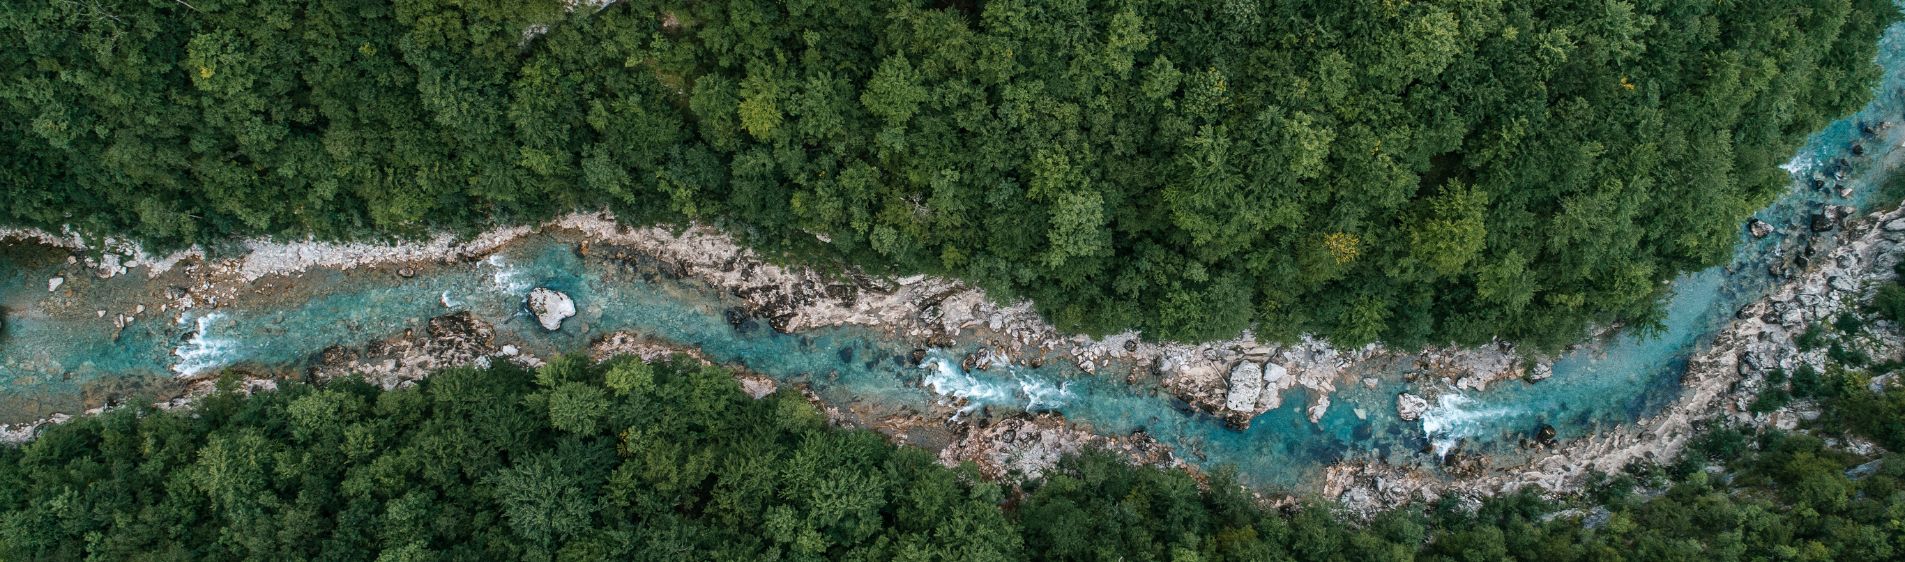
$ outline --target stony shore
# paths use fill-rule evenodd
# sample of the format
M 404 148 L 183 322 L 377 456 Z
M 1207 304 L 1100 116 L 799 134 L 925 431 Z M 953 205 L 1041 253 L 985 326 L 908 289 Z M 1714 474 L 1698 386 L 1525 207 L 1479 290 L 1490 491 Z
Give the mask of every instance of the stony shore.
M 624 227 L 605 213 L 569 215 L 540 226 L 498 229 L 461 242 L 444 236 L 422 243 L 388 244 L 246 241 L 237 257 L 209 259 L 196 249 L 156 258 L 122 242 L 89 245 L 78 236 L 15 230 L 0 233 L 80 251 L 97 276 L 120 275 L 135 267 L 154 277 L 177 268 L 189 281 L 157 312 L 170 313 L 232 301 L 273 282 L 312 269 L 403 268 L 476 261 L 533 232 L 559 228 L 581 234 L 583 253 L 594 247 L 637 252 L 662 263 L 682 277 L 697 279 L 744 299 L 755 315 L 782 332 L 849 324 L 874 327 L 925 345 L 943 344 L 956 337 L 988 342 L 987 355 L 1030 364 L 1065 360 L 1093 373 L 1115 362 L 1129 367 L 1130 377 L 1149 376 L 1193 406 L 1242 426 L 1258 414 L 1283 406 L 1302 407 L 1313 421 L 1322 415 L 1338 385 L 1375 384 L 1361 375 L 1369 365 L 1406 365 L 1433 388 L 1476 391 L 1508 379 L 1539 380 L 1548 373 L 1546 360 L 1525 358 L 1508 344 L 1402 353 L 1375 346 L 1346 350 L 1308 339 L 1291 345 L 1263 344 L 1247 333 L 1233 340 L 1195 345 L 1143 341 L 1135 332 L 1096 338 L 1059 333 L 1026 303 L 996 303 L 977 287 L 927 275 L 891 279 L 776 264 L 712 228 Z M 1817 319 L 1855 298 L 1846 279 L 1871 270 L 1899 231 L 1867 227 L 1861 237 L 1822 260 L 1798 284 L 1762 303 L 1781 323 L 1754 316 L 1727 329 L 1687 376 L 1687 394 L 1664 414 L 1646 422 L 1567 443 L 1524 466 L 1453 478 L 1384 465 L 1346 464 L 1331 468 L 1324 492 L 1329 497 L 1397 499 L 1455 493 L 1494 493 L 1532 485 L 1555 491 L 1571 489 L 1589 472 L 1614 470 L 1630 461 L 1671 455 L 1722 402 L 1736 412 L 1741 395 L 1739 356 L 1747 347 L 1766 353 L 1793 337 L 1785 317 L 1798 308 L 1801 320 Z M 537 364 L 539 359 L 489 341 L 485 325 L 452 315 L 431 320 L 427 333 L 396 335 L 358 348 L 327 350 L 318 367 L 321 374 L 362 373 L 393 387 L 436 368 L 498 360 Z M 952 426 L 952 435 L 934 439 L 950 460 L 975 460 L 997 472 L 1035 473 L 1061 453 L 1089 443 L 1112 446 L 1141 461 L 1178 464 L 1168 451 L 1140 436 L 1098 438 L 1050 416 Z M 597 356 L 626 351 L 651 356 L 677 351 L 627 333 L 598 337 Z M 900 438 L 916 428 L 948 424 L 945 412 L 921 412 L 909 419 L 857 420 Z M 1284 405 L 1283 394 L 1300 386 L 1314 399 L 1307 405 Z M 25 439 L 31 429 L 0 427 L 0 438 Z M 1395 405 L 1408 411 L 1418 398 L 1404 394 Z M 1866 223 L 1891 225 L 1890 215 Z M 1022 438 L 1035 425 L 1037 439 Z
M 1355 509 L 1372 510 L 1411 499 L 1433 499 L 1452 494 L 1472 497 L 1506 493 L 1531 487 L 1555 494 L 1575 490 L 1593 473 L 1615 473 L 1634 462 L 1669 462 L 1708 424 L 1730 422 L 1755 427 L 1794 428 L 1801 419 L 1817 416 L 1803 405 L 1755 414 L 1748 409 L 1772 370 L 1791 372 L 1803 364 L 1824 370 L 1825 350 L 1802 351 L 1795 340 L 1813 324 L 1831 322 L 1841 313 L 1867 303 L 1878 286 L 1892 280 L 1905 242 L 1905 208 L 1872 214 L 1844 226 L 1836 247 L 1824 252 L 1798 250 L 1812 255 L 1811 265 L 1764 298 L 1741 308 L 1732 322 L 1714 337 L 1714 341 L 1691 359 L 1682 381 L 1681 396 L 1663 412 L 1639 423 L 1613 428 L 1589 437 L 1546 447 L 1526 464 L 1453 478 L 1397 467 L 1366 463 L 1344 464 L 1330 469 L 1323 494 L 1341 499 Z M 1905 346 L 1895 327 L 1877 326 L 1871 348 L 1878 351 L 1874 359 L 1898 358 Z

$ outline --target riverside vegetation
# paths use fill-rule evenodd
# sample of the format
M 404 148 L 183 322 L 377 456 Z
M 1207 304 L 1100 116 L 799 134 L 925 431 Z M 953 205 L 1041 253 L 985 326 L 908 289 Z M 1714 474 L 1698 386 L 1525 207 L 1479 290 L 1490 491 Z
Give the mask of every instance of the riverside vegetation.
M 1361 522 L 1337 516 L 1326 502 L 1269 510 L 1219 472 L 1201 481 L 1182 471 L 1134 466 L 1101 452 L 1070 457 L 1037 481 L 986 481 L 969 465 L 947 469 L 922 449 L 893 445 L 876 432 L 835 427 L 795 389 L 750 399 L 726 370 L 681 360 L 650 364 L 629 357 L 598 364 L 567 357 L 530 372 L 510 365 L 443 371 L 413 387 L 388 391 L 350 379 L 244 394 L 220 391 L 179 412 L 128 407 L 46 428 L 23 447 L 0 447 L 0 557 L 9 560 L 145 559 L 150 560 L 1175 560 L 1890 560 L 1905 548 L 1905 458 L 1891 453 L 1874 462 L 1827 446 L 1823 438 L 1863 433 L 1894 451 L 1905 447 L 1905 390 L 1893 385 L 1877 396 L 1860 384 L 1868 375 L 1835 368 L 1821 388 L 1827 411 L 1858 412 L 1853 419 L 1825 418 L 1804 432 L 1716 430 L 1671 464 L 1638 466 L 1559 503 L 1527 494 L 1397 507 Z
M 1743 219 L 1789 185 L 1777 167 L 1809 132 L 1859 106 L 1875 81 L 1874 38 L 1897 14 L 1890 0 L 1698 2 L 1393 2 L 1363 1 L 765 2 L 398 0 L 125 2 L 84 0 L 0 5 L 0 132 L 0 181 L 19 188 L 0 190 L 0 223 L 135 237 L 157 247 L 257 235 L 359 238 L 530 222 L 574 209 L 613 208 L 625 221 L 712 222 L 762 248 L 891 272 L 948 273 L 1008 299 L 1029 298 L 1062 329 L 1098 333 L 1137 328 L 1161 340 L 1219 340 L 1254 326 L 1267 339 L 1317 333 L 1345 345 L 1380 340 L 1402 346 L 1508 339 L 1551 347 L 1579 339 L 1588 325 L 1649 325 L 1666 278 L 1722 260 Z
M 1648 325 L 1667 278 L 1721 260 L 1746 216 L 1790 185 L 1776 165 L 1808 134 L 1870 94 L 1874 37 L 1898 15 L 1887 0 L 1692 2 L 946 2 L 942 3 L 397 0 L 123 2 L 79 0 L 0 4 L 0 174 L 0 224 L 128 236 L 157 248 L 251 236 L 369 238 L 535 222 L 573 209 L 610 208 L 627 222 L 710 222 L 765 250 L 890 272 L 952 274 L 1007 298 L 1029 297 L 1062 328 L 1096 333 L 1137 328 L 1159 339 L 1214 340 L 1251 328 L 1274 340 L 1312 332 L 1342 343 L 1478 343 L 1498 336 L 1549 348 L 1577 339 L 1588 324 Z M 1905 555 L 1905 456 L 1905 400 L 1895 362 L 1874 362 L 1870 335 L 1905 320 L 1905 288 L 1890 287 L 1872 305 L 1802 339 L 1830 361 L 1767 377 L 1754 411 L 1821 413 L 1796 428 L 1713 427 L 1679 458 L 1631 466 L 1570 497 L 1519 495 L 1398 506 L 1360 521 L 1315 498 L 1273 509 L 1220 471 L 1199 476 L 1090 453 L 1067 458 L 1037 480 L 991 480 L 870 431 L 837 427 L 795 389 L 749 399 L 725 369 L 678 361 L 560 359 L 532 371 L 508 364 L 450 370 L 393 391 L 350 379 L 208 395 L 186 411 L 127 406 L 45 427 L 27 444 L 0 447 L 0 559 L 649 560 L 1891 560 Z

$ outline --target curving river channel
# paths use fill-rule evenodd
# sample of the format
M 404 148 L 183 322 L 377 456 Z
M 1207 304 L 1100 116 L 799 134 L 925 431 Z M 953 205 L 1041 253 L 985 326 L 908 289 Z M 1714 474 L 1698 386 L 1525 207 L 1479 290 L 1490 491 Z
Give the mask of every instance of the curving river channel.
M 579 234 L 558 232 L 526 236 L 480 261 L 427 268 L 408 278 L 387 271 L 315 269 L 292 277 L 268 279 L 251 297 L 161 314 L 153 309 L 166 300 L 166 277 L 74 275 L 65 251 L 17 242 L 0 244 L 0 304 L 8 312 L 0 347 L 0 423 L 28 421 L 57 412 L 70 413 L 155 384 L 228 367 L 286 370 L 301 368 L 331 345 L 356 345 L 423 327 L 430 318 L 461 310 L 494 324 L 498 340 L 539 356 L 581 350 L 602 333 L 629 332 L 702 351 L 709 358 L 810 388 L 829 403 L 887 412 L 918 411 L 959 398 L 971 417 L 1048 410 L 1105 436 L 1144 431 L 1195 465 L 1233 466 L 1244 481 L 1261 485 L 1298 485 L 1337 461 L 1369 459 L 1401 464 L 1432 464 L 1434 455 L 1459 439 L 1467 449 L 1507 456 L 1545 423 L 1566 440 L 1647 416 L 1675 400 L 1687 358 L 1742 305 L 1764 296 L 1771 283 L 1766 266 L 1781 258 L 1813 212 L 1827 203 L 1864 207 L 1885 171 L 1880 165 L 1905 134 L 1905 126 L 1869 131 L 1861 126 L 1898 119 L 1905 104 L 1905 26 L 1895 26 L 1882 38 L 1879 58 L 1886 75 L 1870 106 L 1816 134 L 1788 166 L 1795 179 L 1791 193 L 1756 215 L 1778 229 L 1762 240 L 1744 233 L 1732 263 L 1677 279 L 1663 330 L 1650 335 L 1624 334 L 1558 359 L 1551 379 L 1535 384 L 1499 383 L 1484 391 L 1441 394 L 1420 422 L 1404 422 L 1394 414 L 1395 394 L 1412 389 L 1401 369 L 1375 374 L 1376 386 L 1342 385 L 1318 423 L 1308 420 L 1300 388 L 1285 395 L 1285 406 L 1260 415 L 1243 431 L 1189 408 L 1145 377 L 1121 377 L 1130 367 L 1115 364 L 1090 375 L 1060 360 L 1039 368 L 1014 365 L 966 371 L 956 361 L 984 344 L 966 339 L 931 351 L 923 363 L 909 357 L 916 344 L 868 327 L 832 327 L 781 334 L 757 319 L 733 324 L 725 313 L 741 301 L 700 281 L 674 278 L 640 262 L 578 252 Z M 523 294 L 537 285 L 571 294 L 579 310 L 558 332 L 547 332 L 522 310 Z M 1814 186 L 1814 177 L 1842 176 L 1833 186 L 1851 188 L 1850 197 Z M 1861 158 L 1848 153 L 1855 140 L 1867 137 Z

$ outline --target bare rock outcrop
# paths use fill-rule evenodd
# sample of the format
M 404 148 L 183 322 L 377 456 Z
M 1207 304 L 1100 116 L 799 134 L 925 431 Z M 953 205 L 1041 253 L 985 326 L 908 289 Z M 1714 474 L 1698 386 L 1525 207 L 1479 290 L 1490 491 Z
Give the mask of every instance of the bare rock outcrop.
M 549 288 L 537 287 L 530 292 L 526 300 L 527 309 L 537 318 L 539 325 L 549 331 L 561 330 L 563 320 L 574 316 L 576 312 L 575 302 L 566 294 Z

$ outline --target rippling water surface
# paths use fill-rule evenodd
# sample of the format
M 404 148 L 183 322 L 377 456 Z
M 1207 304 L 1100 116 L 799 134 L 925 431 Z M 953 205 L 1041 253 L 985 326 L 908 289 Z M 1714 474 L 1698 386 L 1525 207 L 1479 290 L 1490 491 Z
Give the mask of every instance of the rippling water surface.
M 1513 455 L 1515 443 L 1549 423 L 1566 439 L 1655 412 L 1675 398 L 1686 359 L 1739 306 L 1763 295 L 1769 282 L 1764 272 L 1786 233 L 1822 203 L 1862 204 L 1879 175 L 1855 169 L 1847 183 L 1857 191 L 1848 201 L 1806 186 L 1812 172 L 1828 170 L 1860 133 L 1858 124 L 1900 116 L 1901 27 L 1892 28 L 1881 43 L 1881 62 L 1888 70 L 1876 102 L 1816 135 L 1790 165 L 1798 179 L 1791 194 L 1757 215 L 1783 231 L 1762 241 L 1743 236 L 1732 266 L 1689 274 L 1676 282 L 1663 331 L 1647 336 L 1627 334 L 1559 360 L 1552 378 L 1539 384 L 1505 383 L 1480 392 L 1441 394 L 1421 423 L 1402 422 L 1394 416 L 1394 395 L 1408 389 L 1399 372 L 1383 374 L 1376 389 L 1343 382 L 1319 424 L 1304 417 L 1310 398 L 1300 389 L 1285 394 L 1283 407 L 1262 415 L 1241 432 L 1191 409 L 1149 383 L 1127 384 L 1120 365 L 1094 377 L 1064 365 L 961 370 L 960 359 L 981 347 L 977 341 L 934 351 L 918 366 L 909 359 L 912 345 L 864 328 L 840 327 L 781 335 L 758 319 L 731 326 L 722 313 L 739 302 L 698 282 L 673 279 L 652 267 L 578 254 L 574 240 L 556 234 L 532 236 L 480 262 L 431 268 L 408 280 L 381 270 L 311 271 L 219 308 L 200 307 L 177 317 L 156 312 L 167 288 L 138 274 L 105 279 L 69 274 L 59 291 L 47 291 L 47 280 L 64 267 L 64 254 L 18 244 L 0 246 L 0 304 L 8 310 L 6 333 L 0 340 L 0 421 L 19 421 L 78 408 L 153 382 L 230 367 L 295 368 L 331 345 L 353 345 L 423 327 L 430 317 L 465 310 L 495 324 L 499 340 L 539 354 L 579 350 L 604 332 L 630 331 L 703 350 L 711 357 L 790 382 L 806 383 L 828 401 L 897 413 L 963 398 L 962 418 L 1028 410 L 1056 411 L 1105 435 L 1144 431 L 1201 465 L 1234 465 L 1245 480 L 1261 484 L 1298 484 L 1345 457 L 1433 463 L 1435 453 L 1460 439 L 1473 449 Z M 522 295 L 537 285 L 570 293 L 580 309 L 559 333 L 544 332 L 521 310 Z M 1902 127 L 1893 127 L 1884 141 L 1867 141 L 1868 159 L 1877 160 L 1898 143 Z M 144 304 L 149 310 L 123 329 L 114 329 L 112 318 Z

